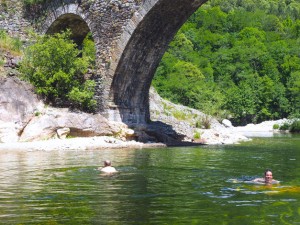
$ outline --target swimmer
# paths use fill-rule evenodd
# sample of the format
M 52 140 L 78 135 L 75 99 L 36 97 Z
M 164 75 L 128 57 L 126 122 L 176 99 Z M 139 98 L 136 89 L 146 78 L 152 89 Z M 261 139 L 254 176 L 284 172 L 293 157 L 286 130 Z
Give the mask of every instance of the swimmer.
M 264 178 L 257 178 L 251 181 L 252 182 L 257 183 L 272 184 L 277 184 L 280 182 L 278 181 L 273 179 L 272 171 L 270 169 L 266 169 L 264 173 Z
M 118 172 L 115 168 L 111 166 L 111 161 L 109 160 L 105 160 L 104 163 L 104 167 L 100 167 L 97 169 L 104 173 L 109 173 L 109 174 Z

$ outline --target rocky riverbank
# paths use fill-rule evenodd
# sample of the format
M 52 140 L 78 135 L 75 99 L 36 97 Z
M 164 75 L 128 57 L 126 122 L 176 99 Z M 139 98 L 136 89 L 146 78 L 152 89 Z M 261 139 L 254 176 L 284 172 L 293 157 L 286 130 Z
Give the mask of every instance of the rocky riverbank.
M 152 148 L 160 148 L 167 147 L 167 145 L 163 143 L 144 143 L 132 140 L 131 141 L 121 140 L 117 138 L 105 136 L 98 136 L 93 137 L 83 137 L 64 139 L 59 139 L 57 138 L 43 141 L 21 142 L 0 143 L 0 151 L 42 151 L 75 150 L 92 150 L 115 149 L 129 149 Z M 248 137 L 267 136 L 271 136 L 276 132 L 272 128 L 274 124 L 280 124 L 286 122 L 284 118 L 283 120 L 271 121 L 267 121 L 256 125 L 252 124 L 242 127 L 235 127 L 225 128 L 224 126 L 222 130 L 206 129 L 203 133 L 203 144 L 213 145 L 218 144 L 235 144 L 244 141 L 252 140 Z M 186 142 L 186 145 L 191 144 L 190 142 Z
M 273 134 L 273 127 L 274 123 L 283 124 L 285 120 L 265 122 L 257 125 L 248 125 L 244 127 L 234 127 L 227 123 L 220 123 L 213 118 L 211 118 L 199 111 L 183 106 L 174 104 L 163 99 L 156 93 L 154 89 L 150 89 L 150 111 L 152 123 L 139 125 L 133 127 L 123 123 L 110 121 L 99 114 L 91 114 L 80 112 L 73 112 L 67 109 L 55 108 L 46 105 L 34 94 L 33 89 L 30 84 L 20 81 L 17 77 L 13 76 L 0 79 L 0 92 L 2 93 L 0 97 L 0 149 L 5 150 L 21 149 L 26 150 L 35 150 L 90 149 L 121 148 L 134 148 L 159 147 L 185 145 L 197 145 L 204 144 L 208 145 L 233 144 L 251 140 L 251 136 L 256 136 L 269 135 Z M 202 126 L 199 127 L 199 122 L 205 119 L 210 121 L 210 129 L 206 129 Z

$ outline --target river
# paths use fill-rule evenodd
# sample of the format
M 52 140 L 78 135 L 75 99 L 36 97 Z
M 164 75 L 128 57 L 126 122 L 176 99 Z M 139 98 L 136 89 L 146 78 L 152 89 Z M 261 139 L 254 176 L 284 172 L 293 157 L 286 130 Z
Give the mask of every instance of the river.
M 25 152 L 17 151 L 0 151 L 0 224 L 150 224 L 257 224 L 300 224 L 300 135 L 278 135 L 274 137 L 253 138 L 253 141 L 235 145 L 161 148 L 156 149 L 72 151 L 29 151 Z M 266 168 L 271 168 L 275 179 L 279 180 L 280 184 L 271 186 L 250 184 L 242 181 L 261 176 Z M 110 159 L 119 171 L 115 176 L 102 176 L 97 169 L 105 159 Z

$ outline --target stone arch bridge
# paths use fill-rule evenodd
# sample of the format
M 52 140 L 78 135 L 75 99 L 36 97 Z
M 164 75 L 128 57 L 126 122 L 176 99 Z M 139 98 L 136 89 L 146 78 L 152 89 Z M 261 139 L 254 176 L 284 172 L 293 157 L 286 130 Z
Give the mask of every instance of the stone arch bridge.
M 38 29 L 44 33 L 55 33 L 69 27 L 72 31 L 74 40 L 78 42 L 82 41 L 88 32 L 91 32 L 96 46 L 96 54 L 97 74 L 95 79 L 97 84 L 96 91 L 96 98 L 98 102 L 98 112 L 108 118 L 109 120 L 120 121 L 130 124 L 144 123 L 150 121 L 149 104 L 149 89 L 156 69 L 169 43 L 182 25 L 189 17 L 194 12 L 207 0 L 51 0 L 40 6 L 39 14 L 36 14 L 34 20 L 41 21 Z

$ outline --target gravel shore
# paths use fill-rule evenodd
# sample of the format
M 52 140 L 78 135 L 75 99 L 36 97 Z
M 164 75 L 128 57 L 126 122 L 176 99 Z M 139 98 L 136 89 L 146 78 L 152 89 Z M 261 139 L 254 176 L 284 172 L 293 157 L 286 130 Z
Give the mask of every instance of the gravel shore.
M 130 141 L 126 142 L 110 137 L 103 136 L 101 137 L 86 137 L 82 138 L 60 139 L 54 139 L 42 141 L 26 142 L 4 143 L 0 143 L 0 151 L 5 150 L 9 151 L 13 150 L 28 151 L 34 151 L 38 150 L 42 151 L 63 150 L 90 150 L 113 149 L 121 149 L 128 148 L 126 149 L 135 148 L 145 148 L 162 147 L 166 147 L 166 145 L 159 143 L 142 143 L 134 141 Z

